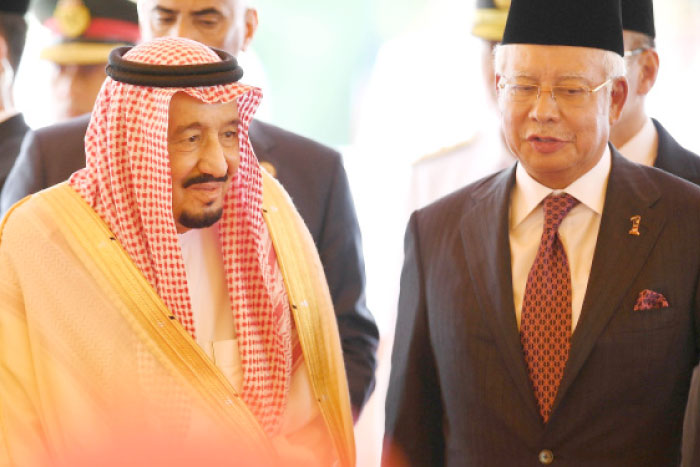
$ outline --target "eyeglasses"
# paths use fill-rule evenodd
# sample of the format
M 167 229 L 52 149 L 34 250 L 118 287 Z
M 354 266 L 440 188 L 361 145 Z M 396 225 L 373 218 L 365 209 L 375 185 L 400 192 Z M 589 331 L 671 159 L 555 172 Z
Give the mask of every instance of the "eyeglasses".
M 635 56 L 640 54 L 644 52 L 645 51 L 650 49 L 650 47 L 640 47 L 635 49 L 629 50 L 624 52 L 624 58 L 627 58 Z
M 567 85 L 551 86 L 548 92 L 551 96 L 559 105 L 578 106 L 584 105 L 587 101 L 590 95 L 602 89 L 613 80 L 610 78 L 594 88 L 583 85 Z M 517 103 L 532 103 L 538 100 L 541 94 L 542 87 L 538 85 L 502 82 L 497 86 L 505 92 L 505 97 L 511 101 Z

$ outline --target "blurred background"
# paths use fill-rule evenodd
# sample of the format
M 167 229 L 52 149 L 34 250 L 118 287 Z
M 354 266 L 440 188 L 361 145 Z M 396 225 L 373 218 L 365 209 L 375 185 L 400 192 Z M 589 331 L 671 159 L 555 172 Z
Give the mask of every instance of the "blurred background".
M 483 117 L 487 100 L 480 69 L 482 47 L 480 41 L 470 34 L 476 0 L 306 0 L 297 3 L 286 0 L 253 0 L 251 4 L 258 9 L 260 25 L 251 49 L 239 57 L 246 72 L 243 81 L 263 87 L 264 99 L 258 117 L 341 150 L 343 154 L 363 234 L 368 284 L 368 302 L 382 334 L 377 387 L 357 426 L 358 466 L 378 466 L 383 428 L 383 408 L 388 372 L 402 253 L 403 232 L 408 213 L 408 181 L 413 162 L 469 140 Z M 654 1 L 660 69 L 658 80 L 648 100 L 648 114 L 659 119 L 680 143 L 696 153 L 700 151 L 700 135 L 696 113 L 700 106 L 700 0 Z M 15 88 L 16 105 L 32 128 L 48 125 L 61 118 L 51 96 L 51 84 L 57 64 L 40 58 L 40 52 L 51 40 L 51 33 L 30 13 L 30 32 Z

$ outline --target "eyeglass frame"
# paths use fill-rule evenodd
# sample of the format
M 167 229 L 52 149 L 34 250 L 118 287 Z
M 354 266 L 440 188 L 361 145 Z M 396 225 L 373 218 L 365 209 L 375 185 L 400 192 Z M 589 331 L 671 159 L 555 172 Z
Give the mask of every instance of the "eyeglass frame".
M 599 85 L 593 88 L 586 85 L 574 86 L 551 86 L 548 92 L 553 100 L 559 105 L 560 103 L 558 102 L 554 93 L 555 88 L 576 87 L 582 88 L 586 91 L 588 96 L 602 89 L 614 80 L 612 76 L 605 81 Z M 538 84 L 528 84 L 523 86 L 532 86 L 537 88 L 537 93 L 535 98 L 532 102 L 537 102 L 541 96 L 542 90 L 542 86 Z M 497 85 L 499 89 L 505 89 L 506 86 L 515 84 L 505 82 L 501 82 Z
M 648 50 L 652 49 L 652 47 L 644 46 L 630 50 L 626 51 L 624 51 L 623 57 L 625 58 L 629 58 L 640 54 Z

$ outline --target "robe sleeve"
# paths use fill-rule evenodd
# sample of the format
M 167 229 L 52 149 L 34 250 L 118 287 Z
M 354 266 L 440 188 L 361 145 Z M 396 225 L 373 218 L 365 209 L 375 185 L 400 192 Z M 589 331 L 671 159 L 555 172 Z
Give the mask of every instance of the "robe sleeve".
M 11 256 L 11 243 L 16 240 L 18 235 L 3 229 L 0 245 L 0 465 L 36 465 L 46 461 L 46 447 L 37 408 L 39 401 L 33 361 L 32 347 L 22 287 L 16 268 L 16 259 Z

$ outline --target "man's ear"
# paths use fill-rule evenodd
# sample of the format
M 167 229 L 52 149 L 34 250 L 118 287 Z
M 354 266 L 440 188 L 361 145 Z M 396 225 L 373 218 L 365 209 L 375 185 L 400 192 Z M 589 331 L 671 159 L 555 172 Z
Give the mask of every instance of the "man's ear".
M 245 34 L 241 50 L 245 51 L 249 45 L 253 38 L 258 26 L 258 17 L 257 10 L 253 8 L 247 8 L 245 12 Z
M 6 40 L 4 36 L 0 33 L 0 73 L 4 72 L 3 64 L 9 63 L 9 56 L 8 45 Z
M 613 80 L 612 85 L 610 107 L 609 118 L 609 122 L 611 125 L 616 122 L 619 118 L 628 95 L 628 84 L 625 77 L 618 77 Z
M 639 77 L 639 83 L 637 89 L 638 94 L 645 95 L 650 91 L 654 84 L 658 75 L 659 65 L 659 56 L 655 49 L 647 49 L 637 57 L 640 76 Z

